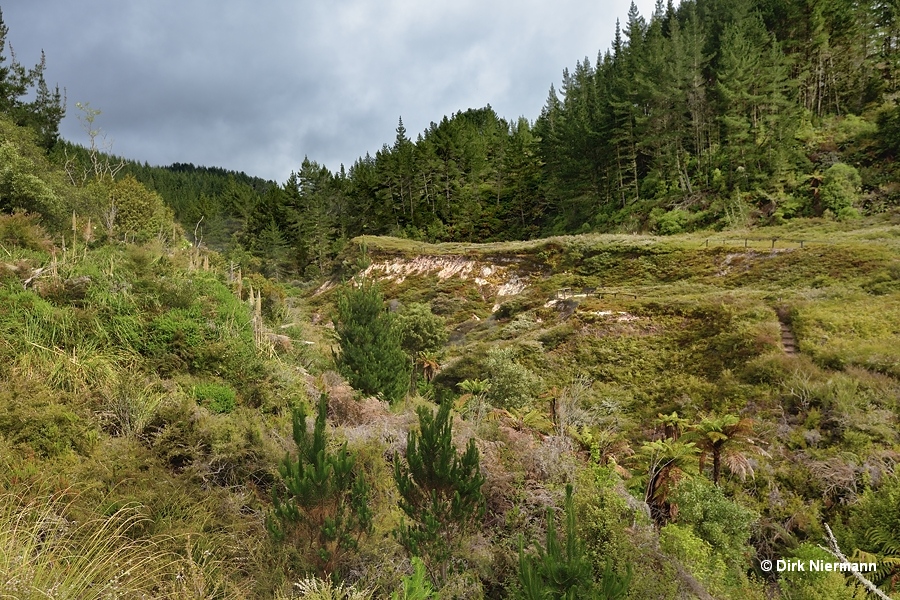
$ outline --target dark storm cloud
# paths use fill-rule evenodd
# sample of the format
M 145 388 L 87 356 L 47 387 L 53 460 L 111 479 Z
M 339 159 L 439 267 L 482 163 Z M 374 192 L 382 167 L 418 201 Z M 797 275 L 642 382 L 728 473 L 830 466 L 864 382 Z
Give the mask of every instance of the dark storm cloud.
M 47 79 L 68 89 L 68 115 L 61 128 L 65 138 L 84 143 L 74 102 L 85 102 L 104 111 L 97 121 L 114 142 L 113 152 L 153 164 L 180 162 L 220 166 L 281 181 L 307 156 L 334 169 L 391 142 L 400 115 L 412 139 L 432 122 L 459 110 L 490 105 L 504 118 L 537 118 L 551 83 L 558 83 L 562 69 L 587 56 L 592 60 L 610 44 L 616 18 L 625 19 L 629 1 L 489 2 L 470 0 L 416 2 L 400 0 L 264 1 L 159 0 L 152 2 L 41 0 L 0 0 L 0 6 L 19 60 L 26 65 L 37 62 L 41 47 L 47 51 Z M 637 5 L 647 17 L 654 3 L 644 0 Z

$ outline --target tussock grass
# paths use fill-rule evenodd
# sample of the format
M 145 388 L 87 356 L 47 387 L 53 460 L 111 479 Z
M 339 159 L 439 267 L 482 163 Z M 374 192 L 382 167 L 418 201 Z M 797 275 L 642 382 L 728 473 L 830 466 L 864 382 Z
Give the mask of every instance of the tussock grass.
M 0 495 L 0 600 L 24 600 L 54 598 L 69 600 L 118 599 L 150 599 L 163 598 L 177 600 L 240 599 L 249 597 L 248 585 L 234 582 L 235 560 L 227 561 L 222 556 L 221 540 L 193 529 L 163 534 L 152 533 L 161 517 L 139 502 L 115 502 L 98 513 L 84 507 L 91 501 L 70 490 L 52 491 L 45 487 L 8 484 L 11 488 Z M 200 514 L 184 514 L 185 519 L 200 518 Z M 189 513 L 198 512 L 196 508 L 185 508 Z M 232 547 L 231 555 L 242 551 Z
M 134 509 L 122 508 L 107 517 L 99 517 L 80 522 L 69 517 L 71 505 L 62 494 L 48 495 L 41 490 L 8 491 L 0 496 L 0 597 L 21 600 L 52 598 L 80 599 L 177 597 L 168 593 L 175 592 L 176 557 L 160 549 L 158 540 L 133 540 L 128 534 L 142 519 Z

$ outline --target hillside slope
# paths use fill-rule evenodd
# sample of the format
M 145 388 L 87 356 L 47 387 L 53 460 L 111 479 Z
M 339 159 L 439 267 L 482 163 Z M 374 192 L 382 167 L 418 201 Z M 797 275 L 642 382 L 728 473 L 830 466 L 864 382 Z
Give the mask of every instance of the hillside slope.
M 27 591 L 117 581 L 120 589 L 179 597 L 269 597 L 301 578 L 313 564 L 304 549 L 280 542 L 267 532 L 273 490 L 283 489 L 277 464 L 290 451 L 290 409 L 328 393 L 330 434 L 346 441 L 372 487 L 373 531 L 341 561 L 340 578 L 381 598 L 396 590 L 412 567 L 393 534 L 399 520 L 392 461 L 403 459 L 407 432 L 417 430 L 413 408 L 453 402 L 456 446 L 473 439 L 480 456 L 486 512 L 452 558 L 456 567 L 441 584 L 442 596 L 504 597 L 519 587 L 519 535 L 531 546 L 544 538 L 547 506 L 562 506 L 564 485 L 573 482 L 577 529 L 597 580 L 634 573 L 627 597 L 761 597 L 774 581 L 785 596 L 809 598 L 836 586 L 853 595 L 842 574 L 799 579 L 762 572 L 758 560 L 769 557 L 822 558 L 823 524 L 832 524 L 845 553 L 869 552 L 882 566 L 875 579 L 884 584 L 891 576 L 889 516 L 897 482 L 900 375 L 900 235 L 891 217 L 856 224 L 806 221 L 741 236 L 579 236 L 497 244 L 425 244 L 390 238 L 360 238 L 342 255 L 343 275 L 374 278 L 397 316 L 422 303 L 443 320 L 449 341 L 431 356 L 424 356 L 415 392 L 394 407 L 354 392 L 334 370 L 333 303 L 344 287 L 335 280 L 301 289 L 274 283 L 256 275 L 243 278 L 217 255 L 189 246 L 76 241 L 64 251 L 54 246 L 31 217 L 0 216 L 0 240 L 4 248 L 0 309 L 0 430 L 4 467 L 0 536 L 6 556 L 31 556 L 43 567 L 27 570 L 17 561 L 2 562 L 0 576 Z M 53 548 L 22 545 L 23 531 L 44 532 L 48 522 L 81 524 L 75 529 L 60 529 Z M 99 568 L 78 577 L 60 566 L 60 556 L 91 556 Z M 125 563 L 144 566 L 142 578 L 114 574 Z M 796 338 L 796 354 L 781 345 L 785 328 Z

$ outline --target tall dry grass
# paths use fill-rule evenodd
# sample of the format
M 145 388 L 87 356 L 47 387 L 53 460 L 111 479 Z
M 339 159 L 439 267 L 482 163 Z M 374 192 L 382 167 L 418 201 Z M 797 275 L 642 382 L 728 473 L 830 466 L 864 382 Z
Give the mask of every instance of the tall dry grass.
M 41 490 L 26 489 L 3 493 L 0 497 L 0 598 L 23 600 L 54 598 L 65 599 L 146 598 L 165 597 L 167 592 L 174 589 L 175 556 L 161 550 L 157 541 L 131 539 L 128 534 L 142 519 L 134 509 L 123 508 L 106 517 L 96 517 L 80 522 L 73 517 L 72 501 L 59 494 L 49 494 Z
M 0 493 L 0 600 L 65 600 L 152 599 L 163 598 L 181 600 L 246 598 L 246 591 L 230 582 L 219 561 L 203 555 L 198 561 L 192 538 L 183 539 L 184 555 L 163 548 L 176 546 L 179 540 L 171 537 L 135 538 L 130 535 L 146 521 L 137 506 L 121 507 L 111 514 L 95 516 L 81 520 L 72 495 L 29 488 Z

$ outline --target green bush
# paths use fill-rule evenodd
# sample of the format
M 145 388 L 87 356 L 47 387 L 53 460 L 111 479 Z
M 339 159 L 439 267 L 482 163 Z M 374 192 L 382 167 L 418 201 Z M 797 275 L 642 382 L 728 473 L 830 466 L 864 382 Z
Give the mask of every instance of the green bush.
M 6 438 L 11 444 L 20 448 L 27 454 L 33 453 L 46 458 L 57 457 L 73 450 L 85 453 L 91 449 L 91 440 L 96 440 L 96 435 L 88 435 L 90 429 L 81 417 L 68 406 L 60 402 L 61 398 L 36 382 L 15 381 L 4 381 L 4 389 L 0 390 L 0 435 Z
M 566 531 L 562 541 L 556 533 L 555 512 L 552 508 L 547 510 L 546 543 L 537 549 L 537 554 L 526 554 L 520 539 L 519 558 L 519 598 L 526 600 L 553 599 L 601 598 L 616 600 L 626 597 L 633 572 L 628 564 L 625 576 L 620 576 L 613 570 L 611 561 L 608 557 L 599 582 L 594 582 L 592 565 L 583 543 L 577 536 L 575 511 L 571 484 L 566 489 L 565 509 Z
M 148 326 L 147 336 L 143 346 L 143 354 L 155 360 L 158 370 L 164 374 L 180 371 L 196 371 L 199 365 L 198 360 L 204 341 L 203 330 L 199 322 L 198 310 L 173 309 L 154 319 Z
M 205 406 L 212 412 L 220 414 L 233 412 L 236 406 L 236 392 L 230 386 L 214 383 L 203 383 L 195 385 L 192 389 L 192 393 L 199 403 Z
M 659 209 L 654 209 L 651 212 L 651 219 L 653 222 L 653 228 L 656 233 L 663 235 L 674 235 L 682 232 L 692 219 L 691 213 L 680 209 L 675 209 L 667 212 L 663 212 Z
M 52 244 L 47 234 L 40 225 L 38 215 L 21 212 L 16 212 L 12 214 L 0 214 L 0 244 L 8 248 L 16 247 L 38 251 L 48 251 Z
M 306 412 L 303 406 L 293 411 L 293 438 L 297 448 L 297 458 L 286 454 L 278 468 L 283 485 L 273 488 L 273 511 L 266 521 L 268 531 L 279 543 L 286 540 L 296 547 L 305 546 L 310 554 L 306 558 L 315 566 L 318 576 L 333 575 L 342 564 L 342 559 L 348 552 L 357 548 L 360 538 L 372 532 L 373 515 L 370 504 L 370 486 L 361 470 L 356 467 L 356 455 L 348 451 L 346 442 L 336 451 L 328 451 L 326 431 L 327 396 L 323 393 L 319 400 L 313 435 L 307 431 Z
M 391 402 L 401 399 L 406 393 L 409 386 L 410 363 L 401 346 L 401 335 L 392 315 L 386 311 L 381 293 L 373 282 L 363 281 L 355 287 L 348 285 L 338 294 L 336 314 L 333 321 L 341 352 L 337 360 L 340 371 L 354 388 L 366 394 L 379 395 Z
M 662 528 L 659 535 L 661 549 L 667 554 L 676 558 L 684 565 L 690 569 L 691 573 L 706 585 L 718 590 L 723 586 L 722 577 L 727 568 L 721 556 L 716 555 L 711 544 L 694 533 L 692 526 L 670 523 Z
M 677 525 L 689 527 L 692 534 L 710 546 L 713 550 L 712 560 L 720 560 L 728 568 L 723 571 L 723 580 L 729 587 L 741 587 L 747 584 L 745 566 L 754 552 L 749 544 L 751 529 L 758 516 L 754 512 L 725 497 L 721 489 L 701 477 L 683 480 L 669 497 L 670 502 L 678 506 Z M 699 546 L 690 546 L 698 551 Z M 679 539 L 689 539 L 682 535 Z
M 529 369 L 516 361 L 516 351 L 512 348 L 494 348 L 489 351 L 484 364 L 491 386 L 486 395 L 487 401 L 493 406 L 506 409 L 519 408 L 530 404 L 539 393 L 542 383 L 540 378 Z
M 397 457 L 394 462 L 394 476 L 400 496 L 399 506 L 409 521 L 403 520 L 396 532 L 398 540 L 411 554 L 422 558 L 435 582 L 440 584 L 446 581 L 451 567 L 450 561 L 464 536 L 484 514 L 485 500 L 481 490 L 486 478 L 481 472 L 479 452 L 471 438 L 463 455 L 458 454 L 452 438 L 452 422 L 449 403 L 443 403 L 434 415 L 428 406 L 418 407 L 419 431 L 410 431 L 407 440 L 405 465 Z
M 413 303 L 402 308 L 396 315 L 396 324 L 400 334 L 401 345 L 408 355 L 415 357 L 423 353 L 434 353 L 440 350 L 447 341 L 447 334 L 444 319 L 438 315 L 434 315 L 427 304 Z
M 426 570 L 423 561 L 417 557 L 413 557 L 411 560 L 414 570 L 413 574 L 403 577 L 401 584 L 401 589 L 392 593 L 391 600 L 428 600 L 436 596 L 431 585 L 426 576 Z
M 865 592 L 842 574 L 835 572 L 819 572 L 807 570 L 805 571 L 784 571 L 779 578 L 779 587 L 784 597 L 793 600 L 853 600 L 865 598 Z M 820 560 L 826 563 L 832 563 L 836 561 L 835 557 L 818 547 L 808 542 L 802 544 L 791 553 L 790 560 L 806 564 L 814 560 Z
M 840 217 L 852 216 L 853 204 L 858 198 L 858 191 L 861 184 L 861 177 L 855 167 L 842 163 L 837 163 L 826 169 L 819 191 L 822 208 L 831 212 Z

